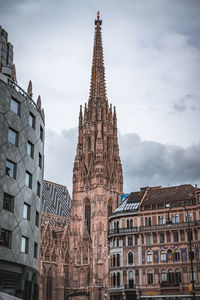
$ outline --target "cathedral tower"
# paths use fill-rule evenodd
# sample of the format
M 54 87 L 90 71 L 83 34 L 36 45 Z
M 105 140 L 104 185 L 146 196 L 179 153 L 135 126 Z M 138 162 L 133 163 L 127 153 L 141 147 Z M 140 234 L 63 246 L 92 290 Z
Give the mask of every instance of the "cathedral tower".
M 107 235 L 107 219 L 109 215 L 120 204 L 120 196 L 123 191 L 123 180 L 122 167 L 119 155 L 119 151 L 117 133 L 117 120 L 115 106 L 113 110 L 111 105 L 108 104 L 106 93 L 105 74 L 101 30 L 102 21 L 98 11 L 95 23 L 95 31 L 90 93 L 88 102 L 83 109 L 80 107 L 78 134 L 78 141 L 73 172 L 73 196 L 71 212 L 70 241 L 69 264 L 68 270 L 69 278 L 68 283 L 69 287 L 67 293 L 69 299 L 103 299 L 107 289 L 108 283 L 108 258 Z

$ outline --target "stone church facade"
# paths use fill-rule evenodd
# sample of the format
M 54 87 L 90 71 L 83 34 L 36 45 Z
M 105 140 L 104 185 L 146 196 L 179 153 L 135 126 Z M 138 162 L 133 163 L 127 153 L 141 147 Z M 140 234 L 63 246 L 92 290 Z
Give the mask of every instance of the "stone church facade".
M 106 94 L 105 74 L 101 30 L 102 20 L 101 22 L 99 12 L 95 21 L 95 32 L 90 93 L 88 102 L 82 111 L 82 105 L 80 108 L 78 134 L 78 140 L 73 172 L 73 192 L 71 206 L 71 213 L 70 224 L 68 224 L 62 229 L 54 229 L 48 222 L 42 227 L 40 272 L 41 276 L 40 285 L 40 300 L 58 300 L 67 299 L 72 300 L 99 299 L 104 299 L 108 289 L 108 247 L 107 245 L 108 217 L 120 203 L 120 198 L 123 191 L 123 178 L 121 161 L 119 155 L 119 151 L 117 133 L 117 120 L 115 106 L 113 110 L 111 105 L 109 105 Z M 48 248 L 51 256 L 45 257 L 43 251 Z M 56 253 L 52 254 L 53 249 Z

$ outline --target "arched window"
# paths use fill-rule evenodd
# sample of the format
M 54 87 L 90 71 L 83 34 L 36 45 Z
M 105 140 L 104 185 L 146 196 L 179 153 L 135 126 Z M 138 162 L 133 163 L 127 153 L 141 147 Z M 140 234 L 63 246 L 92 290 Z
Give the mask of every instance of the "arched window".
M 91 206 L 89 201 L 88 199 L 85 203 L 85 221 L 87 226 L 88 232 L 90 235 L 91 225 Z
M 174 252 L 174 260 L 177 261 L 175 262 L 180 261 L 180 252 L 177 248 Z
M 114 272 L 113 274 L 113 286 L 117 285 L 116 284 L 116 276 Z
M 147 282 L 149 285 L 153 284 L 153 274 L 151 270 L 150 269 L 147 273 Z
M 134 284 L 133 271 L 129 271 L 128 276 L 128 282 L 129 288 L 133 288 Z
M 161 282 L 164 284 L 168 283 L 167 282 L 167 275 L 166 270 L 162 270 L 161 273 Z
M 115 267 L 115 255 L 113 255 L 113 267 Z
M 161 250 L 160 255 L 160 260 L 162 261 L 166 261 L 166 252 L 163 250 Z
M 117 286 L 120 286 L 120 273 L 118 271 L 117 276 Z
M 147 253 L 147 262 L 152 262 L 152 253 L 153 252 L 149 251 Z
M 120 266 L 120 254 L 117 254 L 117 266 Z
M 133 264 L 133 259 L 134 261 L 133 257 L 133 254 L 134 253 L 130 252 L 128 254 L 128 264 Z
M 171 268 L 168 272 L 168 280 L 169 284 L 173 284 L 174 282 L 174 276 L 173 271 Z
M 181 284 L 181 273 L 179 269 L 176 269 L 175 274 L 175 283 L 179 284 L 180 282 Z

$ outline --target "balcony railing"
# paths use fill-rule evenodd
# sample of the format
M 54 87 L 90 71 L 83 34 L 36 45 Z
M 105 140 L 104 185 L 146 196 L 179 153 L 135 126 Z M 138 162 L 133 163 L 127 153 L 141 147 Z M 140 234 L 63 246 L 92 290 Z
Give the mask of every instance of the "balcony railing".
M 109 287 L 109 292 L 119 292 L 125 290 L 135 290 L 136 288 L 136 286 L 134 285 L 121 285 L 119 286 Z
M 160 283 L 160 287 L 162 288 L 163 287 L 175 287 L 179 286 L 179 283 L 177 282 L 170 283 L 166 282 L 162 282 L 164 283 Z
M 128 228 L 121 228 L 113 229 L 108 231 L 108 236 L 122 234 L 132 233 L 136 233 L 146 231 L 158 230 L 173 229 L 184 228 L 188 228 L 188 222 L 182 222 L 180 223 L 164 224 L 160 224 L 148 226 L 143 226 Z M 194 220 L 196 221 L 191 221 L 189 222 L 190 228 L 198 226 L 200 226 L 200 220 Z

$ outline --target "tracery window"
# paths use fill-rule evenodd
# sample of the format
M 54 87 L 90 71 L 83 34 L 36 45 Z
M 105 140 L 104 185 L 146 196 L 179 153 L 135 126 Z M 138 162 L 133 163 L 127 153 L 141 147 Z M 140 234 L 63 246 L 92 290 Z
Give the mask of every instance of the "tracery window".
M 90 235 L 91 225 L 91 206 L 89 200 L 87 200 L 85 204 L 85 221 L 87 226 L 88 232 Z
M 162 261 L 166 261 L 166 253 L 163 249 L 160 253 L 160 260 Z

